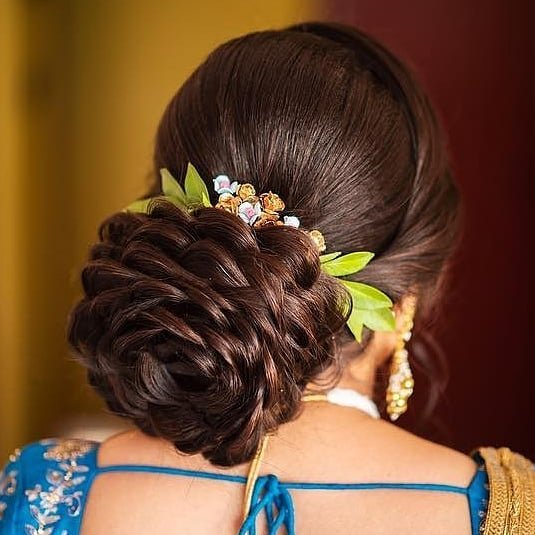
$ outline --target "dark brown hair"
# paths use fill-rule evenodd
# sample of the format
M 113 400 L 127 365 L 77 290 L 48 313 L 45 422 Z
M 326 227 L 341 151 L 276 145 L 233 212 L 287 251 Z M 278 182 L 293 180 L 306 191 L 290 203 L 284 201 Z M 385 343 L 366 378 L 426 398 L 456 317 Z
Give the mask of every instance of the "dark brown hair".
M 351 339 L 344 323 L 349 311 L 344 287 L 321 271 L 316 250 L 303 230 L 285 226 L 252 228 L 233 215 L 216 208 L 202 208 L 189 215 L 165 201 L 156 201 L 149 214 L 116 213 L 103 222 L 82 274 L 84 296 L 69 315 L 68 338 L 73 350 L 88 369 L 90 382 L 102 394 L 112 411 L 131 419 L 145 432 L 171 440 L 180 452 L 201 453 L 217 465 L 235 465 L 251 459 L 262 436 L 299 415 L 301 391 L 323 370 L 340 367 L 339 345 Z M 154 160 L 154 177 L 163 166 L 182 182 L 189 161 L 200 171 L 216 204 L 211 178 L 223 173 L 241 182 L 251 182 L 259 192 L 275 191 L 285 201 L 288 213 L 298 216 L 304 229 L 321 229 L 329 251 L 373 251 L 375 259 L 353 278 L 376 286 L 396 301 L 412 289 L 424 299 L 435 295 L 457 235 L 458 194 L 449 169 L 440 128 L 428 101 L 405 67 L 377 42 L 354 28 L 337 24 L 306 23 L 278 31 L 255 32 L 227 42 L 210 54 L 178 91 L 166 109 L 158 129 Z M 157 179 L 147 195 L 160 193 Z

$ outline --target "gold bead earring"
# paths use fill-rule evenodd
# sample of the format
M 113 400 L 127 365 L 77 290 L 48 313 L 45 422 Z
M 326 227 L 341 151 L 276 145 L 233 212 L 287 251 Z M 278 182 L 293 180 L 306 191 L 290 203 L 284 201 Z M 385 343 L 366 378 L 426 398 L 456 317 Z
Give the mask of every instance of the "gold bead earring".
M 402 327 L 397 332 L 397 336 L 396 343 L 391 362 L 389 382 L 386 393 L 387 411 L 391 421 L 397 420 L 407 409 L 407 404 L 408 398 L 412 395 L 414 387 L 414 381 L 408 358 L 408 353 L 405 346 L 411 337 L 416 304 L 416 298 L 411 295 L 405 297 L 402 302 Z

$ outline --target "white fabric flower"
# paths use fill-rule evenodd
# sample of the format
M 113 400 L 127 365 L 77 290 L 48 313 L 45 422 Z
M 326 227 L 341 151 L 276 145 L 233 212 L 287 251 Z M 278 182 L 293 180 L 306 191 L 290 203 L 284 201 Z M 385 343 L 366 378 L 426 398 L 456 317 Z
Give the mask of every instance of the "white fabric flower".
M 250 225 L 252 225 L 260 215 L 262 211 L 261 203 L 257 202 L 253 203 L 246 201 L 240 204 L 238 208 L 238 214 L 244 221 Z
M 284 216 L 283 219 L 285 225 L 292 226 L 296 228 L 298 228 L 300 224 L 300 220 L 295 216 Z
M 226 175 L 219 175 L 213 179 L 215 191 L 219 194 L 224 193 L 235 193 L 238 186 L 238 182 L 236 181 L 231 182 L 229 177 Z

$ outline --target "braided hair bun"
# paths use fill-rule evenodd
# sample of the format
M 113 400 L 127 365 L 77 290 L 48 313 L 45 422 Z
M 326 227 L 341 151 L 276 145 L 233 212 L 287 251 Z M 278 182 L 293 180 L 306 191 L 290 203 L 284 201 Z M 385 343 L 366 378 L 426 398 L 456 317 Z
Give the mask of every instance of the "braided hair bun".
M 298 412 L 302 390 L 312 378 L 331 363 L 333 351 L 332 329 L 338 330 L 345 322 L 339 305 L 345 294 L 320 269 L 318 255 L 312 242 L 303 231 L 291 227 L 267 226 L 255 231 L 235 216 L 218 208 L 204 208 L 192 215 L 165 201 L 155 201 L 149 214 L 117 213 L 104 222 L 100 229 L 100 243 L 93 246 L 82 276 L 85 296 L 72 311 L 68 340 L 88 369 L 90 380 L 113 411 L 130 419 L 146 433 L 171 440 L 182 453 L 202 452 L 212 463 L 227 466 L 251 460 L 262 436 L 293 418 Z

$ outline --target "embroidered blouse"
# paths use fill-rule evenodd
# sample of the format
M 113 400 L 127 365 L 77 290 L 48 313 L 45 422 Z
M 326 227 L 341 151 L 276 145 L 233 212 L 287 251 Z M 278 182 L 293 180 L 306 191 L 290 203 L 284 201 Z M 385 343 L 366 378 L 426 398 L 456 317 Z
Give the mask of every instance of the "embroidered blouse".
M 84 509 L 92 482 L 99 474 L 113 472 L 144 472 L 161 473 L 170 475 L 212 479 L 233 484 L 245 484 L 247 478 L 233 475 L 165 467 L 138 465 L 116 465 L 98 466 L 97 459 L 98 443 L 71 439 L 52 439 L 33 443 L 14 453 L 0 475 L 0 535 L 79 535 Z M 376 489 L 393 489 L 401 491 L 420 490 L 463 494 L 466 498 L 470 511 L 472 534 L 477 535 L 483 528 L 483 520 L 486 515 L 489 496 L 489 480 L 483 456 L 476 452 L 472 455 L 479 466 L 468 487 L 439 484 L 415 483 L 325 483 L 280 481 L 274 473 L 258 477 L 255 483 L 250 508 L 238 535 L 255 535 L 257 518 L 264 511 L 270 535 L 276 535 L 281 527 L 285 527 L 289 535 L 295 535 L 295 514 L 291 491 L 297 490 L 350 491 L 372 491 Z

